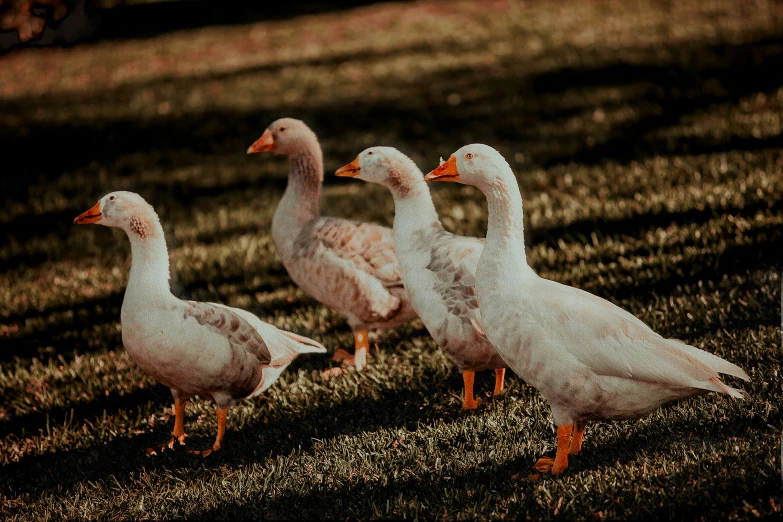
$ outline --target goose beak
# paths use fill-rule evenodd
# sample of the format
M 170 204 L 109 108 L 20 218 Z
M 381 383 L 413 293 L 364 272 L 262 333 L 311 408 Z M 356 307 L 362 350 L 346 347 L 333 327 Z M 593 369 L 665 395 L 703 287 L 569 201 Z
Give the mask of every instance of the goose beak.
M 86 224 L 95 223 L 99 222 L 102 218 L 100 206 L 100 201 L 88 210 L 78 216 L 74 220 L 74 224 Z
M 358 155 L 352 162 L 338 169 L 335 173 L 336 176 L 343 177 L 354 177 L 360 174 L 361 170 L 359 164 L 359 160 Z
M 274 138 L 270 130 L 266 130 L 259 139 L 254 142 L 247 150 L 247 154 L 250 154 L 262 152 L 268 152 L 272 150 L 274 146 Z
M 445 162 L 441 163 L 441 165 L 429 173 L 424 177 L 425 181 L 455 181 L 460 179 L 456 163 L 456 159 L 453 155 Z

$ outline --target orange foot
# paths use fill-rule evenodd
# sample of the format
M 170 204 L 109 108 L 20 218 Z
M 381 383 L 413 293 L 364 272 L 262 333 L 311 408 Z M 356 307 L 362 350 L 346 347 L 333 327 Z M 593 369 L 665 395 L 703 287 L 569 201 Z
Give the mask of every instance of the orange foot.
M 213 445 L 210 449 L 202 450 L 191 450 L 187 453 L 203 456 L 201 457 L 206 457 L 215 452 L 221 449 L 221 445 L 225 432 L 228 407 L 221 409 L 217 409 L 216 413 L 218 422 L 218 427 L 217 436 Z
M 189 454 L 197 455 L 201 456 L 205 458 L 212 454 L 214 452 L 220 450 L 221 446 L 218 444 L 214 444 L 212 447 L 205 450 L 188 450 Z
M 463 402 L 462 407 L 463 410 L 470 410 L 477 409 L 482 401 L 480 398 L 471 397 L 470 400 L 466 398 Z
M 538 460 L 534 466 L 535 469 L 544 473 L 550 473 L 553 475 L 558 475 L 564 472 L 568 466 L 568 453 L 572 432 L 572 425 L 565 425 L 557 427 L 557 444 L 556 457 L 553 459 L 549 457 L 543 457 Z
M 187 436 L 184 433 L 178 436 L 174 435 L 164 444 L 158 449 L 152 448 L 146 448 L 146 453 L 149 455 L 157 455 L 158 453 L 162 453 L 168 450 L 174 450 L 176 446 L 177 442 L 179 446 L 185 446 L 185 440 Z
M 549 473 L 554 465 L 554 459 L 549 457 L 542 457 L 535 463 L 533 467 L 538 471 L 542 473 Z
M 344 349 L 340 348 L 333 355 L 332 360 L 337 362 L 341 362 L 350 361 L 351 365 L 354 361 L 354 356 Z
M 562 459 L 555 458 L 555 459 L 548 457 L 542 457 L 534 464 L 533 468 L 542 473 L 550 473 L 553 475 L 558 475 L 564 472 L 567 467 L 567 461 L 562 461 Z
M 332 360 L 348 365 L 354 365 L 360 372 L 367 364 L 367 349 L 358 349 L 355 354 L 351 354 L 343 349 L 339 349 L 333 354 Z

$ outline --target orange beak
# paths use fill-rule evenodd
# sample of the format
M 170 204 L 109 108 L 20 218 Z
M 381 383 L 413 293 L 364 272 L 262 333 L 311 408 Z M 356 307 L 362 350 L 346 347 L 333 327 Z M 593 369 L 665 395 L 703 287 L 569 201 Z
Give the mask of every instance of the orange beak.
M 88 210 L 78 216 L 74 220 L 74 224 L 87 224 L 99 222 L 102 218 L 100 207 L 100 201 Z
M 254 142 L 247 150 L 247 154 L 251 154 L 255 153 L 272 151 L 274 144 L 274 138 L 270 130 L 266 130 L 259 139 Z
M 432 171 L 425 176 L 425 181 L 455 181 L 460 179 L 455 157 L 451 156 L 448 160 Z
M 336 176 L 343 177 L 354 177 L 360 174 L 361 170 L 359 164 L 359 160 L 358 155 L 352 162 L 338 169 L 335 173 Z

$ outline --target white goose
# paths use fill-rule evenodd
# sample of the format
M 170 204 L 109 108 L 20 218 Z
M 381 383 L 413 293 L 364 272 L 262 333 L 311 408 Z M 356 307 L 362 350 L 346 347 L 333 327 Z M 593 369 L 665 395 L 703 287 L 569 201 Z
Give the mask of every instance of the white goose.
M 355 352 L 353 356 L 341 349 L 335 354 L 334 359 L 354 364 L 360 371 L 366 364 L 368 349 L 368 329 L 393 327 L 414 319 L 416 315 L 403 284 L 395 252 L 392 231 L 379 225 L 337 218 L 320 216 L 320 194 L 323 178 L 322 152 L 315 134 L 300 120 L 285 118 L 273 122 L 249 148 L 247 153 L 270 152 L 288 157 L 290 166 L 287 187 L 273 217 L 272 236 L 283 264 L 294 282 L 313 297 L 346 317 L 355 335 Z
M 75 224 L 97 223 L 124 230 L 130 239 L 132 256 L 130 275 L 121 310 L 121 326 L 123 343 L 131 358 L 148 374 L 170 388 L 174 398 L 175 424 L 171 439 L 161 449 L 185 444 L 184 409 L 187 399 L 196 395 L 211 398 L 217 405 L 218 433 L 211 449 L 194 452 L 205 456 L 220 449 L 225 430 L 228 407 L 239 400 L 255 396 L 270 387 L 286 367 L 301 353 L 324 353 L 327 349 L 311 339 L 278 329 L 262 321 L 247 311 L 218 304 L 180 300 L 171 293 L 169 283 L 169 260 L 163 229 L 153 208 L 138 194 L 118 190 L 106 195 L 90 209 L 74 219 Z
M 522 200 L 514 174 L 504 158 L 493 148 L 478 143 L 459 148 L 448 160 L 426 176 L 427 180 L 454 181 L 475 186 L 487 196 L 489 216 L 487 238 L 477 271 L 477 290 L 480 309 L 489 339 L 510 367 L 528 383 L 537 388 L 549 403 L 557 430 L 556 459 L 542 458 L 536 464 L 537 470 L 559 474 L 568 467 L 568 455 L 580 452 L 586 421 L 598 419 L 632 419 L 647 415 L 666 402 L 714 391 L 742 399 L 742 392 L 723 384 L 718 374 L 722 373 L 748 380 L 748 376 L 741 368 L 714 355 L 676 340 L 663 338 L 630 313 L 595 295 L 539 277 L 527 264 L 524 249 Z
M 495 396 L 502 391 L 506 365 L 489 342 L 480 325 L 481 321 L 475 289 L 475 272 L 483 247 L 483 240 L 455 235 L 444 230 L 436 211 L 422 173 L 413 161 L 396 149 L 389 147 L 371 147 L 360 153 L 353 162 L 337 170 L 336 175 L 356 178 L 386 186 L 392 193 L 395 203 L 394 240 L 405 286 L 409 291 L 414 308 L 439 346 L 453 357 L 464 380 L 463 409 L 475 409 L 478 405 L 473 392 L 475 372 L 492 368 L 496 371 Z

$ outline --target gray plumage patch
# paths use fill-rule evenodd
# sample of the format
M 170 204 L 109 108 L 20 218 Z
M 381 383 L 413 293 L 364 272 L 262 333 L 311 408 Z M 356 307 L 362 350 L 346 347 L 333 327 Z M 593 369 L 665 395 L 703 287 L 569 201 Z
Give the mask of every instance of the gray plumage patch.
M 399 197 L 404 198 L 409 194 L 412 188 L 410 180 L 406 179 L 406 175 L 395 167 L 390 165 L 388 172 L 388 177 L 387 177 L 390 190 Z
M 144 220 L 135 216 L 130 219 L 130 225 L 131 231 L 137 234 L 141 239 L 146 239 L 152 236 L 154 232 L 154 228 L 150 224 Z
M 207 303 L 187 301 L 189 305 L 184 314 L 184 318 L 194 317 L 199 324 L 211 326 L 219 333 L 227 338 L 232 345 L 251 353 L 257 357 L 262 364 L 269 364 L 271 360 L 271 355 L 263 339 L 256 329 L 245 319 L 229 310 Z
M 478 301 L 475 286 L 475 267 L 462 261 L 473 249 L 480 248 L 481 244 L 479 240 L 466 241 L 467 238 L 459 238 L 439 227 L 436 231 L 432 232 L 425 238 L 419 238 L 418 241 L 425 241 L 429 244 L 435 245 L 430 252 L 430 260 L 426 268 L 434 273 L 437 278 L 434 288 L 446 305 L 448 312 L 458 317 L 465 322 L 469 322 L 469 311 L 478 309 Z
M 251 394 L 259 384 L 262 377 L 262 367 L 271 364 L 271 354 L 265 342 L 259 333 L 247 320 L 231 311 L 209 303 L 187 301 L 188 305 L 184 313 L 184 318 L 193 317 L 199 324 L 209 326 L 228 340 L 232 351 L 232 361 L 224 370 L 218 378 L 222 382 L 221 387 L 229 391 L 234 398 L 242 398 Z
M 391 230 L 375 224 L 335 218 L 321 218 L 303 228 L 295 242 L 294 249 L 297 262 L 304 259 L 317 260 L 324 253 L 323 249 L 335 256 L 350 263 L 356 268 L 380 280 L 386 288 L 402 286 L 402 279 L 394 251 L 394 245 Z

